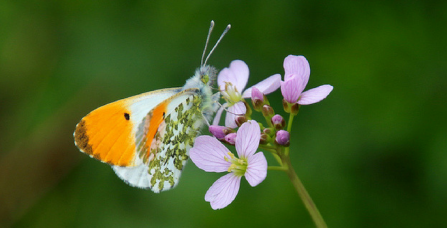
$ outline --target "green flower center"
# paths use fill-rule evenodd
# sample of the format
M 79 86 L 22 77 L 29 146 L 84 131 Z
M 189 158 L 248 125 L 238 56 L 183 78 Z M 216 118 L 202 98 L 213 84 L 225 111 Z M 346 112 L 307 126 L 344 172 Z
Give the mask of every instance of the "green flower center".
M 226 99 L 228 103 L 233 104 L 234 104 L 242 100 L 242 96 L 241 93 L 239 93 L 236 87 L 230 82 L 225 82 L 225 92 L 223 93 L 225 101 Z
M 229 152 L 227 154 L 231 157 L 229 158 L 225 156 L 224 159 L 232 163 L 228 169 L 228 172 L 232 172 L 236 175 L 239 176 L 243 176 L 245 173 L 247 169 L 248 164 L 246 159 L 244 158 L 236 158 L 233 153 Z

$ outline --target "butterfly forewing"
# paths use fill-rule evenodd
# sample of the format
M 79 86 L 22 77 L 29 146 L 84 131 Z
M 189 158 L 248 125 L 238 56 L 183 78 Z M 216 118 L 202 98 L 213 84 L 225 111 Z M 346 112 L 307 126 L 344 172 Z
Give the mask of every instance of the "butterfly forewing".
M 103 106 L 93 111 L 83 118 L 78 124 L 74 133 L 75 143 L 81 151 L 101 161 L 112 165 L 125 166 L 137 166 L 143 162 L 137 155 L 137 148 L 135 142 L 135 138 L 138 131 L 138 125 L 147 113 L 160 103 L 178 93 L 182 88 L 173 88 L 150 92 L 120 100 Z

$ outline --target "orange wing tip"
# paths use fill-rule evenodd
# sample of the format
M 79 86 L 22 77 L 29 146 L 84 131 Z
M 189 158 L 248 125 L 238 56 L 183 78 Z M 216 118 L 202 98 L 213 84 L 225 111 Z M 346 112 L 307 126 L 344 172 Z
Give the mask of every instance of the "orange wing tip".
M 120 161 L 114 161 L 113 159 L 109 159 L 107 162 L 104 157 L 101 153 L 94 153 L 93 147 L 92 146 L 89 142 L 90 140 L 87 133 L 87 129 L 86 124 L 84 119 L 77 124 L 74 134 L 75 144 L 78 148 L 79 148 L 81 152 L 88 154 L 89 156 L 98 160 L 102 162 L 107 163 L 111 165 L 122 166 L 126 166 L 133 165 L 133 163 L 131 163 L 127 160 Z
M 84 119 L 83 121 L 82 119 L 77 125 L 76 128 L 75 133 L 74 131 L 75 144 L 81 151 L 92 156 L 93 156 L 93 151 L 92 147 L 89 143 L 89 137 L 88 137 Z

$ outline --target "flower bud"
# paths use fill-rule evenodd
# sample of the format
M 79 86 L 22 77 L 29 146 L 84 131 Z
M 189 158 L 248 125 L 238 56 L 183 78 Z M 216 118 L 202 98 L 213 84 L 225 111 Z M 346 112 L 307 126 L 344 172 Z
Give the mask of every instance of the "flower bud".
M 235 121 L 238 126 L 240 126 L 244 123 L 247 122 L 247 117 L 243 115 L 239 116 L 238 115 L 235 119 Z
M 280 145 L 287 146 L 289 146 L 290 142 L 290 136 L 289 132 L 288 132 L 284 130 L 280 130 L 276 133 L 276 137 L 275 142 Z
M 283 129 L 285 125 L 285 121 L 284 119 L 281 115 L 277 114 L 272 117 L 271 121 L 273 125 L 277 130 L 282 129 Z
M 209 132 L 218 139 L 220 140 L 224 139 L 224 138 L 228 133 L 228 128 L 223 126 L 214 125 L 210 125 L 212 126 L 209 126 Z
M 263 131 L 263 133 L 270 136 L 271 134 L 272 136 L 272 129 L 268 128 L 265 128 Z
M 260 142 L 260 144 L 267 144 L 269 142 L 270 138 L 267 134 L 263 133 L 261 133 Z
M 255 87 L 253 87 L 251 91 L 251 97 L 253 106 L 255 110 L 260 111 L 262 108 L 264 101 L 264 94 Z
M 235 141 L 237 134 L 235 133 L 231 133 L 229 134 L 224 137 L 226 142 L 227 142 L 232 145 L 235 145 Z
M 273 109 L 272 107 L 268 105 L 264 105 L 262 109 L 262 113 L 264 116 L 265 117 L 271 118 L 274 114 L 275 114 Z

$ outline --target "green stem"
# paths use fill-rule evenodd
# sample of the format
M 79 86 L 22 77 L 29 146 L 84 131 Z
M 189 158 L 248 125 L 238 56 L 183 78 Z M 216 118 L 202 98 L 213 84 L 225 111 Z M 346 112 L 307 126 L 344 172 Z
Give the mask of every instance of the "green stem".
M 317 228 L 328 228 L 318 209 L 299 178 L 298 177 L 291 164 L 289 156 L 284 156 L 282 160 L 285 167 L 287 168 L 286 173 L 287 171 L 288 176 L 299 195 L 304 204 L 311 216 Z
M 295 115 L 291 113 L 290 114 L 288 123 L 287 130 L 289 133 L 290 135 L 292 127 L 293 119 Z
M 284 166 L 283 165 L 282 161 L 279 155 L 277 154 L 272 153 L 274 157 L 280 165 L 280 166 Z
M 266 145 L 261 145 L 260 143 L 259 148 L 268 150 L 273 153 L 276 153 L 276 148 L 278 147 Z
M 268 170 L 270 170 L 283 171 L 287 172 L 287 168 L 282 166 L 268 166 Z

